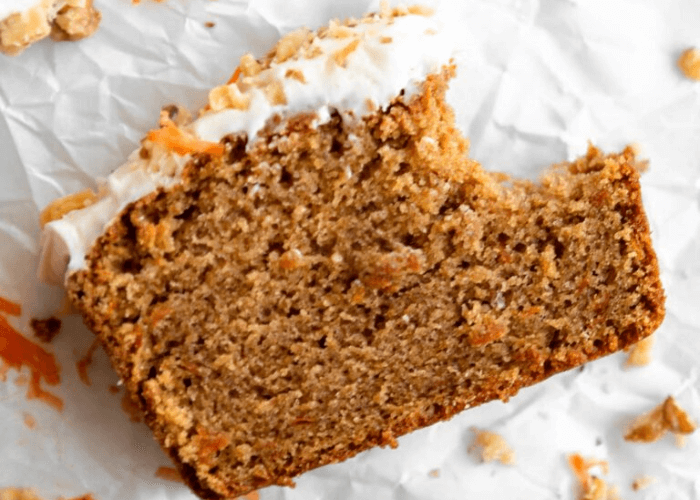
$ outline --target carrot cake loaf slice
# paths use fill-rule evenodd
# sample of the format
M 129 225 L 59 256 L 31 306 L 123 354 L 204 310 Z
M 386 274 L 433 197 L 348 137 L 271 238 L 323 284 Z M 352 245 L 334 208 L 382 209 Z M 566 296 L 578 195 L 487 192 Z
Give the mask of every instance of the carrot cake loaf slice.
M 50 35 L 54 40 L 79 40 L 92 34 L 97 28 L 101 19 L 101 15 L 93 6 L 93 0 L 0 0 L 0 52 L 10 55 L 18 54 L 31 44 Z
M 294 477 L 310 469 L 345 459 L 374 446 L 396 445 L 396 437 L 492 399 L 507 399 L 523 387 L 628 346 L 651 334 L 663 320 L 664 298 L 640 193 L 639 175 L 632 149 L 608 156 L 592 147 L 583 158 L 551 168 L 538 184 L 488 172 L 467 156 L 468 143 L 458 132 L 444 94 L 452 74 L 451 39 L 428 9 L 410 6 L 330 24 L 314 33 L 303 28 L 288 34 L 262 59 L 245 54 L 229 82 L 210 91 L 209 102 L 194 120 L 174 105 L 163 110 L 159 127 L 149 133 L 138 150 L 104 182 L 97 193 L 86 191 L 52 203 L 44 213 L 42 275 L 65 283 L 70 299 L 102 342 L 114 366 L 154 434 L 194 492 L 207 499 L 231 498 L 268 485 L 291 485 Z

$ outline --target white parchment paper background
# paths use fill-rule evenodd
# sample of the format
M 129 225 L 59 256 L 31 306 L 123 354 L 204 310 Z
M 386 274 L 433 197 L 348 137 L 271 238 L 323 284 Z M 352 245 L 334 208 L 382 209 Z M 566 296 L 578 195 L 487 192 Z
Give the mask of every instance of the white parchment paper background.
M 700 498 L 700 434 L 693 435 L 682 450 L 669 438 L 648 446 L 623 442 L 621 429 L 632 418 L 673 393 L 697 420 L 700 414 L 700 84 L 683 78 L 674 62 L 686 46 L 700 46 L 700 2 L 692 0 L 442 0 L 441 7 L 459 30 L 458 75 L 449 94 L 461 127 L 472 140 L 472 155 L 488 168 L 534 178 L 546 165 L 584 153 L 588 139 L 610 151 L 635 141 L 652 166 L 643 178 L 643 195 L 668 297 L 666 320 L 658 332 L 652 365 L 624 371 L 624 354 L 615 355 L 523 391 L 506 405 L 498 401 L 466 412 L 449 421 L 401 438 L 399 449 L 373 449 L 343 464 L 326 467 L 301 476 L 296 489 L 270 488 L 261 492 L 262 499 L 573 499 L 576 490 L 564 456 L 572 451 L 610 460 L 610 481 L 620 487 L 623 498 L 670 499 Z M 39 249 L 38 211 L 54 198 L 89 186 L 120 164 L 149 128 L 154 127 L 160 107 L 173 101 L 195 109 L 204 104 L 208 89 L 226 80 L 246 50 L 262 56 L 282 33 L 302 25 L 317 27 L 333 17 L 357 16 L 378 6 L 370 0 L 176 0 L 132 6 L 128 0 L 94 0 L 104 17 L 96 36 L 76 44 L 42 42 L 15 58 L 0 58 L 0 294 L 23 304 L 24 314 L 14 325 L 28 332 L 28 319 L 52 313 L 60 304 L 61 290 L 42 285 L 34 278 Z M 155 469 L 168 463 L 143 424 L 132 424 L 120 409 L 120 397 L 106 391 L 116 380 L 102 352 L 91 369 L 92 387 L 80 383 L 74 366 L 93 338 L 74 316 L 51 346 L 62 366 L 62 384 L 54 391 L 66 400 L 63 414 L 24 397 L 26 388 L 14 385 L 15 371 L 0 386 L 0 486 L 33 486 L 47 498 L 92 492 L 99 500 L 193 498 L 183 486 L 154 478 Z M 500 431 L 517 451 L 517 466 L 483 464 L 467 452 L 473 425 Z M 659 482 L 645 491 L 632 493 L 630 482 L 642 473 L 655 476 Z M 36 430 L 23 425 L 24 411 L 37 418 Z M 427 473 L 439 468 L 439 478 Z

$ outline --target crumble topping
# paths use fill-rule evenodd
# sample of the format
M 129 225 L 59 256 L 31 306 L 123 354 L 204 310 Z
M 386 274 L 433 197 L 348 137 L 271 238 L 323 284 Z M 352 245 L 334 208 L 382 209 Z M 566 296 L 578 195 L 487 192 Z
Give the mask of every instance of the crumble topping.
M 679 68 L 687 78 L 694 80 L 700 81 L 700 49 L 696 48 L 689 48 L 682 53 L 677 62 Z
M 475 428 L 471 429 L 475 436 L 472 444 L 468 451 L 479 450 L 483 462 L 488 462 L 497 461 L 504 465 L 515 465 L 515 454 L 504 438 L 500 434 L 486 430 Z
M 649 443 L 654 442 L 660 439 L 669 431 L 677 435 L 688 435 L 695 431 L 696 425 L 682 408 L 678 405 L 673 397 L 669 396 L 659 405 L 650 412 L 639 417 L 632 422 L 624 437 L 625 441 L 644 443 Z
M 604 475 L 608 474 L 608 461 L 591 458 L 585 458 L 575 452 L 567 457 L 568 464 L 579 482 L 580 489 L 579 500 L 619 500 L 618 488 L 609 486 L 605 480 L 600 477 L 593 474 L 590 469 L 597 469 Z
M 639 367 L 648 365 L 652 359 L 651 353 L 655 338 L 656 337 L 650 336 L 645 338 L 630 348 L 628 358 L 625 363 L 625 367 Z

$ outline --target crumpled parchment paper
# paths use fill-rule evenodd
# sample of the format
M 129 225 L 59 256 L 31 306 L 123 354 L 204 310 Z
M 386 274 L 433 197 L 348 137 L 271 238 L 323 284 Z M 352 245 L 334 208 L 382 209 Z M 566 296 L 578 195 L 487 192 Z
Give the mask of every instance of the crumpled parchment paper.
M 672 393 L 697 421 L 700 417 L 700 84 L 683 78 L 674 63 L 686 46 L 700 46 L 700 4 L 693 0 L 444 0 L 438 5 L 459 28 L 458 74 L 449 96 L 461 128 L 472 140 L 471 154 L 488 168 L 534 179 L 548 165 L 583 153 L 589 140 L 611 151 L 633 141 L 652 165 L 642 179 L 644 200 L 668 298 L 666 319 L 658 332 L 650 366 L 624 370 L 625 354 L 617 354 L 523 391 L 508 403 L 494 402 L 465 412 L 451 420 L 400 438 L 398 450 L 374 449 L 342 464 L 325 467 L 299 477 L 296 489 L 269 488 L 260 492 L 263 499 L 450 499 L 454 498 L 539 499 L 574 498 L 577 488 L 564 456 L 573 452 L 610 461 L 609 482 L 619 487 L 622 498 L 687 499 L 700 497 L 700 432 L 691 436 L 681 450 L 670 437 L 649 445 L 625 443 L 622 438 L 625 424 Z M 39 211 L 52 199 L 90 186 L 121 163 L 156 121 L 161 106 L 174 102 L 196 109 L 205 103 L 208 89 L 226 80 L 244 52 L 265 53 L 282 33 L 303 25 L 315 28 L 334 17 L 357 16 L 379 6 L 370 0 L 170 0 L 166 3 L 95 0 L 104 20 L 95 37 L 76 43 L 39 42 L 17 58 L 0 58 L 0 295 L 23 304 L 23 316 L 12 323 L 29 335 L 28 318 L 47 316 L 60 307 L 62 290 L 39 283 L 34 275 L 39 253 Z M 80 383 L 75 366 L 93 339 L 77 316 L 65 318 L 62 333 L 50 346 L 62 367 L 62 384 L 53 391 L 66 401 L 62 414 L 35 400 L 28 402 L 13 370 L 0 386 L 0 486 L 34 486 L 46 499 L 92 492 L 98 500 L 194 498 L 184 486 L 155 478 L 156 468 L 170 465 L 143 424 L 131 423 L 120 407 L 121 396 L 107 391 L 117 380 L 101 351 L 89 370 L 92 386 Z M 484 464 L 468 450 L 474 426 L 502 433 L 516 451 L 517 465 Z M 631 493 L 631 481 L 641 475 L 653 475 L 658 481 L 643 492 Z M 25 413 L 36 419 L 34 430 L 23 424 Z

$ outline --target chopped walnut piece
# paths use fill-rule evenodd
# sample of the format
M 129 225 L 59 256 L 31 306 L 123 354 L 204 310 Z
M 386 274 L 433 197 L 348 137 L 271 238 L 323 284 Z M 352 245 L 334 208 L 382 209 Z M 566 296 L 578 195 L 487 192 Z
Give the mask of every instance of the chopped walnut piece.
M 599 477 L 593 476 L 589 470 L 595 467 L 599 467 L 603 475 L 608 473 L 608 465 L 607 461 L 595 459 L 587 459 L 578 454 L 572 454 L 567 457 L 568 464 L 575 475 L 580 485 L 580 500 L 616 500 L 620 498 L 616 487 L 609 487 L 605 480 Z
M 643 339 L 639 342 L 633 345 L 629 350 L 629 356 L 625 363 L 625 367 L 639 367 L 648 365 L 652 361 L 651 352 L 654 342 L 654 337 L 650 336 Z
M 248 53 L 242 56 L 240 60 L 239 66 L 242 73 L 245 77 L 252 77 L 258 75 L 262 71 L 262 67 L 252 54 Z
M 333 25 L 329 27 L 327 34 L 329 37 L 337 39 L 348 38 L 355 35 L 356 33 L 354 30 L 346 26 Z
M 93 204 L 98 200 L 98 196 L 90 189 L 84 190 L 55 200 L 42 210 L 40 217 L 40 224 L 42 228 L 48 223 L 61 218 L 73 210 L 81 209 Z
M 303 72 L 300 70 L 291 68 L 286 71 L 285 76 L 287 78 L 291 78 L 296 80 L 302 83 L 306 83 L 306 81 Z
M 506 441 L 501 435 L 490 431 L 474 428 L 470 428 L 475 435 L 473 444 L 468 448 L 470 452 L 476 449 L 479 449 L 482 461 L 487 462 L 498 461 L 505 465 L 515 465 L 515 454 Z
M 638 477 L 634 479 L 631 486 L 634 491 L 639 491 L 647 488 L 657 481 L 656 477 L 645 475 Z
M 97 29 L 101 20 L 101 14 L 93 6 L 92 0 L 88 0 L 84 7 L 76 7 L 67 5 L 59 11 L 52 27 L 51 38 L 57 41 L 76 41 L 87 37 L 93 34 Z
M 347 57 L 353 52 L 354 52 L 360 43 L 360 39 L 355 39 L 348 44 L 344 47 L 340 49 L 333 53 L 333 58 L 337 65 L 344 67 L 346 62 Z
M 665 401 L 650 412 L 637 418 L 631 425 L 623 438 L 628 441 L 648 443 L 656 441 L 662 437 L 669 431 L 675 434 L 681 434 L 685 435 L 690 434 L 695 431 L 696 426 L 683 409 L 679 407 L 671 395 Z
M 406 6 L 402 5 L 398 5 L 392 9 L 392 17 L 398 17 L 405 16 L 409 14 L 409 10 Z
M 211 110 L 218 111 L 229 108 L 241 110 L 245 110 L 248 109 L 250 102 L 250 97 L 239 90 L 238 86 L 234 84 L 222 85 L 211 90 L 209 94 L 209 105 Z
M 682 53 L 677 62 L 679 68 L 687 78 L 700 81 L 700 49 L 696 48 L 689 48 Z
M 264 92 L 269 102 L 273 105 L 283 105 L 287 104 L 287 101 L 282 82 L 278 80 L 274 80 L 264 87 Z
M 31 44 L 48 36 L 51 30 L 50 24 L 46 14 L 46 9 L 50 7 L 50 2 L 45 1 L 38 4 L 27 11 L 22 13 L 15 13 L 0 21 L 0 51 L 10 55 L 14 55 L 18 54 Z
M 291 32 L 281 39 L 276 46 L 274 60 L 277 64 L 283 62 L 295 55 L 304 42 L 309 36 L 309 30 L 302 28 Z

